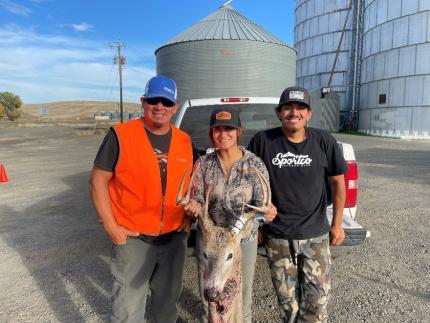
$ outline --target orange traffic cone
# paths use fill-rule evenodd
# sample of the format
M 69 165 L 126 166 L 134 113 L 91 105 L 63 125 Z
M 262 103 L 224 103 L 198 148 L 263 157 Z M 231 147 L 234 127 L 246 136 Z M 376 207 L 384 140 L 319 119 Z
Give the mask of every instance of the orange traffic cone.
M 7 175 L 6 171 L 3 165 L 4 164 L 0 164 L 0 182 L 8 182 L 9 180 L 8 176 Z

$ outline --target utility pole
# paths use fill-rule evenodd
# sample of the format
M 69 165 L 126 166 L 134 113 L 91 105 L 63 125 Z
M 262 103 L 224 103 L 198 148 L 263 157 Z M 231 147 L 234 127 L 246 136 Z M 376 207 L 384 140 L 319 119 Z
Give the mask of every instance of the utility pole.
M 117 43 L 112 43 L 108 45 L 112 48 L 116 47 L 118 55 L 114 57 L 114 64 L 118 64 L 119 79 L 120 93 L 120 120 L 122 124 L 123 122 L 123 108 L 122 87 L 122 67 L 125 63 L 125 57 L 121 55 L 121 47 L 125 47 L 124 43 L 116 42 Z

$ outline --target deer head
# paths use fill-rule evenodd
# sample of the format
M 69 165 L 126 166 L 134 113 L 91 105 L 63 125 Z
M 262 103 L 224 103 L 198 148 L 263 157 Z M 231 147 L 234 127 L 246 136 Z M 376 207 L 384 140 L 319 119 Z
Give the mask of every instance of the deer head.
M 242 312 L 242 292 L 241 269 L 241 253 L 240 242 L 242 238 L 248 236 L 253 227 L 253 220 L 258 213 L 265 213 L 270 206 L 271 196 L 270 186 L 268 182 L 258 169 L 254 169 L 258 177 L 263 190 L 263 206 L 258 207 L 242 202 L 242 209 L 233 228 L 216 226 L 212 220 L 208 212 L 209 200 L 211 188 L 209 187 L 206 193 L 206 198 L 204 208 L 199 216 L 200 226 L 202 230 L 202 253 L 204 264 L 203 280 L 205 297 L 208 300 L 210 316 L 219 316 L 230 315 L 234 306 L 235 317 Z M 183 190 L 186 176 L 188 175 L 189 169 L 187 169 L 181 181 L 177 197 L 177 205 L 185 205 L 189 202 L 191 187 L 194 179 L 195 171 L 190 180 L 191 184 L 184 197 Z M 245 212 L 245 207 L 251 208 L 251 211 Z
M 221 315 L 229 311 L 232 306 L 241 297 L 241 255 L 240 242 L 242 237 L 252 229 L 252 221 L 248 221 L 239 234 L 234 233 L 231 228 L 215 226 L 208 213 L 208 208 L 210 192 L 210 187 L 206 195 L 206 201 L 204 209 L 199 219 L 202 232 L 202 238 L 201 249 L 204 270 L 203 275 L 203 284 L 205 297 L 208 302 L 210 318 L 214 316 L 214 312 Z
M 210 312 L 214 310 L 220 315 L 229 311 L 233 303 L 237 310 L 242 311 L 242 293 L 241 270 L 241 250 L 240 243 L 242 238 L 248 236 L 254 225 L 254 221 L 255 216 L 258 212 L 265 213 L 269 207 L 271 194 L 269 183 L 260 172 L 256 168 L 256 173 L 263 188 L 264 202 L 262 207 L 256 207 L 242 202 L 242 210 L 234 227 L 220 227 L 215 225 L 209 216 L 208 209 L 210 193 L 210 187 L 206 194 L 206 201 L 204 209 L 200 216 L 200 225 L 203 232 L 202 251 L 204 272 L 203 279 L 205 298 L 209 301 Z M 253 210 L 245 213 L 245 205 Z

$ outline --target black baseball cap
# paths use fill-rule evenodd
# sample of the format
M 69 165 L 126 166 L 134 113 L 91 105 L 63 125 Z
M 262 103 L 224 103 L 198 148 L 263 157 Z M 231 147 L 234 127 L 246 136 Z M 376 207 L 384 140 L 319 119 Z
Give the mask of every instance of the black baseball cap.
M 281 95 L 277 109 L 279 109 L 284 105 L 290 102 L 294 102 L 301 103 L 305 105 L 309 108 L 311 108 L 310 103 L 310 98 L 309 94 L 307 90 L 301 87 L 293 86 L 294 87 L 289 87 L 284 90 Z
M 231 109 L 225 108 L 218 108 L 213 111 L 210 120 L 210 128 L 212 128 L 218 126 L 227 126 L 231 127 L 236 128 L 236 129 L 241 128 L 241 122 L 239 116 L 239 114 L 235 111 Z

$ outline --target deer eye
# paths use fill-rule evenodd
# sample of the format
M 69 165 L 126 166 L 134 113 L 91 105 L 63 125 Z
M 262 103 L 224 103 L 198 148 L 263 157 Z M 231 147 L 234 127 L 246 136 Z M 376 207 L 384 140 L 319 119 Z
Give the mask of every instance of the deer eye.
M 208 258 L 206 253 L 204 251 L 203 256 L 206 260 Z
M 231 253 L 230 253 L 227 258 L 227 260 L 229 260 L 233 258 L 233 254 Z

